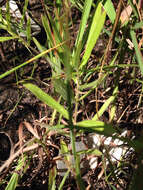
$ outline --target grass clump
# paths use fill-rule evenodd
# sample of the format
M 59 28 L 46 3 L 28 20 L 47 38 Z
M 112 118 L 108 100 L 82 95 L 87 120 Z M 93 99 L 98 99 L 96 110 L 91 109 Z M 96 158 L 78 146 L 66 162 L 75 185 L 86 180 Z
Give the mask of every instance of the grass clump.
M 31 157 L 27 152 L 31 151 L 33 156 L 38 155 L 39 162 L 37 172 L 42 168 L 46 158 L 49 164 L 48 173 L 48 189 L 64 189 L 68 182 L 69 178 L 73 179 L 76 184 L 76 189 L 83 189 L 95 187 L 103 175 L 102 188 L 115 189 L 133 189 L 142 175 L 137 172 L 141 170 L 142 164 L 142 153 L 143 145 L 141 139 L 142 135 L 137 136 L 133 129 L 131 131 L 136 137 L 132 138 L 133 135 L 122 136 L 122 126 L 127 132 L 130 124 L 139 126 L 143 119 L 139 117 L 142 109 L 142 75 L 143 71 L 142 44 L 142 11 L 140 3 L 129 1 L 125 3 L 121 0 L 116 4 L 110 0 L 93 2 L 93 0 L 77 1 L 71 0 L 58 1 L 50 2 L 41 0 L 39 3 L 42 8 L 42 13 L 38 19 L 30 7 L 30 1 L 26 0 L 24 4 L 18 4 L 21 15 L 17 22 L 11 12 L 9 3 L 7 1 L 5 12 L 1 8 L 0 17 L 0 30 L 7 30 L 7 36 L 1 36 L 0 41 L 4 43 L 10 40 L 16 40 L 28 50 L 29 54 L 29 58 L 0 74 L 0 79 L 3 80 L 14 73 L 16 79 L 15 83 L 18 88 L 29 91 L 41 101 L 48 106 L 49 112 L 46 116 L 49 119 L 45 122 L 41 121 L 34 121 L 32 126 L 27 122 L 20 122 L 18 129 L 19 142 L 18 149 L 16 147 L 13 154 L 0 168 L 1 172 L 12 163 L 15 167 L 16 163 L 15 158 L 19 157 L 19 161 L 15 170 L 7 184 L 6 189 L 16 189 L 20 178 L 27 173 L 30 166 Z M 86 174 L 89 178 L 89 172 L 95 173 L 99 168 L 100 172 L 96 175 L 96 181 L 93 185 L 90 180 L 84 180 L 81 170 L 81 155 L 84 155 L 84 159 L 88 159 L 94 157 L 97 164 L 95 169 L 88 168 Z M 89 136 L 97 133 L 98 140 L 95 145 L 89 146 L 87 142 L 84 150 L 77 151 L 77 139 L 84 141 Z M 36 73 L 36 67 L 41 67 L 42 59 L 48 66 L 51 75 L 40 80 L 35 77 Z M 114 142 L 116 147 L 120 146 L 124 151 L 119 160 L 113 161 L 109 149 L 114 149 Z M 133 168 L 126 157 L 130 155 L 130 150 L 141 156 L 136 161 L 137 165 L 137 169 Z M 57 168 L 57 160 L 61 159 L 65 163 L 66 169 L 64 177 L 57 179 L 59 175 Z M 24 142 L 23 125 L 35 137 Z M 19 76 L 19 70 L 24 71 L 25 66 L 31 68 L 31 73 L 27 76 L 23 74 Z M 41 30 L 36 35 L 32 33 L 32 22 Z M 134 175 L 129 175 L 124 169 L 126 165 L 136 172 Z M 50 155 L 50 147 L 59 153 L 55 157 Z M 128 174 L 128 179 L 122 179 L 121 174 Z M 57 138 L 61 137 L 57 146 L 53 138 Z M 110 139 L 107 148 L 105 143 L 107 139 Z M 134 118 L 130 113 L 132 112 L 137 113 Z M 22 174 L 18 176 L 19 169 Z M 73 15 L 75 10 L 78 15 Z M 44 43 L 41 39 L 44 35 Z M 119 139 L 121 144 L 116 143 Z M 142 187 L 140 183 L 138 190 Z M 132 93 L 129 88 L 133 89 Z M 40 34 L 40 38 L 36 37 Z M 48 88 L 48 94 L 46 88 Z

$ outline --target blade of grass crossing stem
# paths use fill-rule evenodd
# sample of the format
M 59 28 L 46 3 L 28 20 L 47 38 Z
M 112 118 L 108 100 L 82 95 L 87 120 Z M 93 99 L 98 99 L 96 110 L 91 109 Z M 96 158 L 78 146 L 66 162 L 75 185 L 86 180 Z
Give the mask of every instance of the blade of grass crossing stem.
M 93 0 L 85 0 L 83 11 L 82 18 L 80 24 L 79 32 L 78 33 L 75 44 L 76 49 L 74 53 L 74 57 L 73 64 L 77 69 L 79 63 L 81 50 L 82 50 L 82 45 L 83 35 L 84 35 L 87 22 L 87 21 L 89 17 L 91 7 Z
M 104 5 L 103 6 L 106 12 L 112 23 L 113 24 L 115 20 L 116 16 L 116 12 L 112 2 L 111 0 L 106 0 Z
M 140 50 L 138 44 L 136 37 L 136 35 L 134 31 L 132 30 L 131 29 L 130 33 L 132 41 L 134 45 L 136 55 L 138 63 L 139 63 L 139 66 L 142 74 L 143 76 L 143 58 Z
M 102 151 L 101 153 L 98 149 L 92 148 L 94 149 L 91 149 L 80 151 L 77 152 L 78 155 L 84 154 L 89 155 L 101 156 L 102 155 Z
M 107 109 L 109 106 L 115 99 L 117 95 L 118 90 L 118 86 L 116 86 L 113 92 L 113 95 L 107 99 L 98 112 L 92 119 L 93 120 L 98 120 L 103 114 Z
M 87 93 L 80 97 L 79 101 L 83 100 L 85 98 L 96 88 L 104 81 L 108 74 L 109 73 L 105 73 L 103 76 L 98 79 L 93 83 L 91 84 L 94 84 L 93 88 L 90 89 Z
M 81 0 L 70 0 L 70 1 L 75 7 L 76 5 L 76 9 L 77 7 L 82 13 L 83 7 L 82 2 L 79 1 Z
M 88 39 L 86 45 L 85 51 L 80 67 L 81 71 L 82 69 L 86 64 L 90 56 L 93 49 L 100 34 L 104 25 L 105 20 L 106 16 L 106 12 L 104 11 L 101 3 L 99 3 L 95 11 L 95 12 L 92 22 L 88 37 Z
M 57 110 L 60 113 L 67 119 L 69 118 L 67 110 L 55 100 L 52 97 L 47 94 L 42 90 L 38 87 L 37 86 L 30 83 L 26 83 L 22 85 L 27 88 L 29 90 L 39 99 L 50 107 Z
M 62 72 L 60 64 L 58 64 L 53 61 L 55 58 L 53 54 L 51 52 L 51 56 L 50 56 L 46 54 L 45 53 L 45 57 L 48 62 L 53 70 L 57 73 L 62 73 Z M 46 48 L 39 43 L 36 38 L 33 37 L 33 40 L 35 44 L 40 52 L 46 51 Z
M 14 72 L 20 68 L 34 61 L 39 58 L 52 51 L 58 48 L 67 42 L 65 41 L 55 46 L 54 47 L 44 51 L 32 58 L 22 64 L 17 66 L 6 72 L 0 75 L 0 79 L 4 78 L 5 77 Z

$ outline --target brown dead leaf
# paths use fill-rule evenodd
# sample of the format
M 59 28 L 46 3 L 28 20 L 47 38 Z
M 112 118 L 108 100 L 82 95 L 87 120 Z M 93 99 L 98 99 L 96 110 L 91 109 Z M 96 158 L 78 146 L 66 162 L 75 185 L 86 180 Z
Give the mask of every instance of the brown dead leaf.
M 120 18 L 122 25 L 129 20 L 132 12 L 132 7 L 130 5 L 125 8 L 124 9 L 121 14 L 120 17 Z

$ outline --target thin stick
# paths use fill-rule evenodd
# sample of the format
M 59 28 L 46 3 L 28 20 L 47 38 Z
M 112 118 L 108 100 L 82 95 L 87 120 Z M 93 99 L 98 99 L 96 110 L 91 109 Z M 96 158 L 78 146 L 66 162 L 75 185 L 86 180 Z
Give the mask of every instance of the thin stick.
M 39 144 L 38 143 L 34 143 L 34 144 L 25 148 L 24 147 L 25 145 L 20 148 L 16 153 L 12 154 L 9 158 L 0 168 L 0 174 L 6 167 L 10 167 L 9 166 L 15 158 L 19 156 L 21 154 L 21 150 L 24 154 L 24 152 L 27 152 L 35 149 L 38 148 Z

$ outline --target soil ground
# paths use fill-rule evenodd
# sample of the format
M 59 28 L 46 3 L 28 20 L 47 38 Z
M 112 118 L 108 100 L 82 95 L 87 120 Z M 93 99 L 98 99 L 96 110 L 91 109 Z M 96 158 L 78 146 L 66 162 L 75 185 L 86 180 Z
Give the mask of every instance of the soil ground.
M 26 121 L 34 125 L 34 122 L 42 119 L 45 123 L 49 121 L 51 110 L 28 91 L 22 87 L 22 85 L 17 85 L 17 75 L 19 81 L 28 77 L 31 75 L 31 71 L 34 67 L 34 82 L 46 92 L 55 95 L 51 85 L 47 86 L 43 85 L 42 81 L 44 81 L 51 76 L 51 71 L 50 67 L 44 58 L 42 58 L 35 62 L 35 66 L 29 65 L 4 78 L 0 82 L 0 132 L 6 132 L 10 137 L 15 145 L 18 141 L 18 129 L 21 122 Z M 134 133 L 137 137 L 143 122 L 143 105 L 137 106 L 142 89 L 142 85 L 135 81 L 131 82 L 132 77 L 129 73 L 133 73 L 132 67 L 131 69 L 121 70 L 119 79 L 120 83 L 117 104 L 116 118 L 114 122 L 116 126 L 118 120 L 118 124 L 121 128 L 125 128 L 129 129 L 134 128 Z M 49 146 L 50 155 L 48 159 L 44 154 L 42 164 L 39 169 L 39 158 L 35 156 L 31 159 L 29 167 L 26 173 L 20 181 L 19 185 L 15 190 L 26 190 L 30 189 L 41 190 L 47 189 L 48 181 L 48 170 L 56 164 L 52 159 L 53 157 L 58 156 L 58 149 Z M 15 66 L 25 62 L 27 60 L 33 56 L 23 45 L 16 40 L 13 40 L 0 44 L 0 75 Z M 89 186 L 89 189 L 106 190 L 110 190 L 111 188 L 105 180 L 105 176 L 99 179 L 98 176 L 102 168 L 100 167 L 96 169 L 88 169 L 83 175 L 83 177 L 86 187 Z M 125 169 L 128 176 L 125 176 L 123 172 L 118 176 L 122 182 L 123 187 L 115 186 L 118 190 L 127 188 L 132 176 L 133 170 L 132 166 L 130 162 L 136 163 L 135 153 L 131 152 L 127 160 Z M 107 43 L 106 40 L 106 36 L 100 38 L 92 54 L 91 61 L 90 68 L 95 67 L 98 63 L 99 58 L 102 54 Z M 96 102 L 90 102 L 93 96 L 92 94 L 84 100 L 84 106 L 78 120 L 81 120 L 87 117 L 91 118 L 95 113 Z M 104 85 L 110 90 L 105 93 L 105 87 L 101 86 L 98 88 L 100 101 L 99 108 L 100 108 L 105 100 L 111 95 L 114 78 L 114 71 L 108 78 Z M 67 180 L 64 189 L 69 190 L 75 189 L 76 183 L 72 175 Z M 74 24 L 78 29 L 78 24 L 80 21 L 81 12 L 73 9 L 74 19 L 78 22 Z M 52 143 L 58 146 L 61 136 L 53 136 Z M 101 119 L 104 121 L 108 121 L 109 117 L 108 110 Z M 125 63 L 133 58 L 128 54 L 123 62 Z M 0 29 L 0 36 L 7 36 L 8 34 L 4 31 Z M 139 78 L 141 77 L 136 68 L 134 70 L 134 74 Z M 60 184 L 61 180 L 61 176 L 57 175 L 56 182 Z M 43 35 L 42 31 L 37 37 L 39 40 L 43 39 Z M 97 78 L 96 74 L 90 79 L 90 83 Z M 5 174 L 9 178 L 8 174 L 12 172 L 12 168 Z M 9 150 L 3 153 L 9 157 Z M 0 187 L 4 190 L 6 183 Z M 4 146 L 1 139 L 0 147 Z M 25 129 L 25 134 L 29 136 L 29 134 Z M 7 144 L 7 149 L 9 149 L 10 144 Z M 109 179 L 114 185 L 114 180 Z

